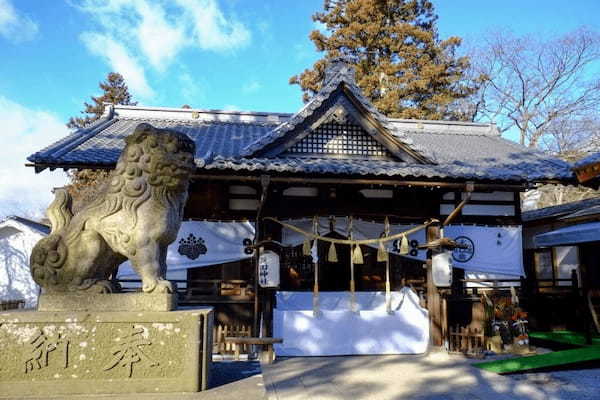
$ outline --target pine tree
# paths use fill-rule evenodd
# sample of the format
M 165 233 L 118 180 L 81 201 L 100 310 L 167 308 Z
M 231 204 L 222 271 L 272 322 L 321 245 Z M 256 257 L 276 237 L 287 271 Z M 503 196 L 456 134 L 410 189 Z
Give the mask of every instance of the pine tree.
M 66 125 L 70 128 L 82 128 L 96 121 L 103 114 L 106 102 L 114 104 L 129 105 L 135 105 L 138 103 L 132 101 L 132 97 L 122 75 L 111 71 L 107 76 L 106 81 L 100 82 L 99 87 L 103 91 L 102 95 L 95 97 L 91 96 L 92 104 L 84 102 L 85 109 L 81 112 L 86 117 L 71 117 Z
M 320 89 L 326 67 L 329 59 L 340 56 L 352 60 L 355 66 L 357 83 L 364 93 L 380 111 L 390 117 L 430 119 L 462 119 L 455 102 L 472 94 L 475 90 L 474 84 L 466 83 L 464 74 L 470 64 L 468 58 L 455 56 L 456 49 L 461 45 L 461 38 L 451 37 L 445 40 L 439 40 L 436 24 L 437 19 L 432 3 L 427 0 L 324 0 L 324 12 L 315 13 L 312 18 L 326 28 L 326 33 L 314 29 L 309 36 L 319 52 L 324 52 L 324 57 L 316 62 L 313 67 L 290 79 L 290 83 L 300 85 L 303 91 L 303 100 L 306 101 Z
M 70 128 L 83 128 L 87 126 L 100 118 L 104 111 L 104 103 L 108 102 L 113 104 L 132 105 L 138 104 L 132 101 L 132 97 L 122 75 L 118 73 L 112 72 L 108 74 L 106 81 L 100 82 L 99 87 L 103 91 L 102 95 L 96 97 L 92 96 L 92 104 L 84 103 L 85 109 L 81 112 L 86 117 L 72 117 L 66 125 Z M 73 211 L 76 212 L 93 200 L 94 200 L 106 182 L 110 172 L 106 170 L 100 170 L 84 169 L 82 170 L 71 170 L 68 174 L 71 182 L 66 187 L 73 198 Z

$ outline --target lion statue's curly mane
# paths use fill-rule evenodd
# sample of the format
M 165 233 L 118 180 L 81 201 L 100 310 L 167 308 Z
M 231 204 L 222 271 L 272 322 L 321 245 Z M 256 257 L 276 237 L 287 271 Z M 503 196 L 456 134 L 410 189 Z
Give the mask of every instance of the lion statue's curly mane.
M 118 265 L 128 259 L 142 280 L 142 289 L 146 292 L 160 291 L 173 292 L 171 284 L 165 280 L 167 246 L 175 240 L 179 229 L 188 192 L 189 179 L 195 168 L 194 160 L 195 144 L 186 135 L 165 129 L 157 129 L 148 124 L 143 123 L 138 125 L 133 133 L 125 139 L 126 145 L 119 158 L 115 168 L 98 198 L 73 216 L 71 209 L 71 197 L 65 189 L 58 189 L 55 193 L 55 199 L 48 209 L 48 214 L 52 227 L 51 234 L 37 243 L 31 254 L 30 265 L 33 278 L 46 292 L 58 292 L 88 290 L 108 293 L 114 289 L 108 279 L 116 272 Z

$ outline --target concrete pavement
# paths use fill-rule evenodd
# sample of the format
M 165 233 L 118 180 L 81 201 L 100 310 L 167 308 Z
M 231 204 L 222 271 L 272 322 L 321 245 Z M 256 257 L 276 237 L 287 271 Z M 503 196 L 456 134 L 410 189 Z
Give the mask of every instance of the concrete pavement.
M 539 374 L 522 375 L 518 377 L 502 376 L 475 368 L 470 365 L 472 361 L 461 356 L 453 356 L 440 352 L 434 352 L 424 356 L 413 356 L 409 355 L 391 356 L 317 357 L 295 358 L 283 358 L 271 365 L 262 365 L 264 379 L 270 399 L 280 400 L 337 399 L 482 399 L 490 400 L 499 399 L 596 399 L 600 398 L 597 386 L 582 385 L 567 385 L 552 378 L 552 374 L 541 380 L 532 378 Z M 600 382 L 599 370 L 590 370 L 590 382 L 595 378 Z

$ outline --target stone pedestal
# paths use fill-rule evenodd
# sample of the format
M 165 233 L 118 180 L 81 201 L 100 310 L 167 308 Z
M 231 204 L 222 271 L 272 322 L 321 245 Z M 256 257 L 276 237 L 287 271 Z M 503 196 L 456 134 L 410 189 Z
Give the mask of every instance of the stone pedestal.
M 38 303 L 38 311 L 149 311 L 170 311 L 176 309 L 176 295 L 171 293 L 149 293 L 134 292 L 130 293 L 114 293 L 107 294 L 83 293 L 44 293 L 39 296 Z
M 72 312 L 28 311 L 0 313 L 0 397 L 119 393 L 193 392 L 207 388 L 212 349 L 212 308 L 163 312 L 155 311 L 130 311 L 126 312 L 76 311 Z

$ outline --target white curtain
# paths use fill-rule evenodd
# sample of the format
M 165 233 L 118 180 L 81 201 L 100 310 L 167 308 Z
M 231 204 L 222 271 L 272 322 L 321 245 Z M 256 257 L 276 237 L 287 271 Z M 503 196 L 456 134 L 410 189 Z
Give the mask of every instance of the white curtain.
M 385 305 L 385 292 L 356 292 L 357 312 L 351 311 L 347 292 L 322 292 L 321 311 L 315 316 L 312 309 L 312 294 L 308 292 L 277 292 L 277 307 L 274 311 L 274 337 L 283 337 L 283 343 L 275 345 L 277 354 L 283 356 L 300 356 L 401 354 L 421 354 L 427 350 L 429 339 L 429 322 L 427 310 L 419 306 L 419 298 L 413 290 L 405 287 L 400 291 L 392 293 L 393 313 L 387 313 Z
M 353 236 L 355 240 L 359 240 L 379 238 L 384 230 L 384 224 L 364 220 L 356 218 L 353 221 Z M 426 260 L 426 250 L 418 250 L 417 246 L 425 243 L 426 235 L 425 228 L 408 236 L 410 247 L 410 253 L 404 256 L 406 257 L 422 261 Z M 304 235 L 283 227 L 282 232 L 282 243 L 287 246 L 296 246 L 303 243 L 305 239 Z M 344 236 L 348 236 L 348 229 L 349 217 L 336 217 L 333 224 L 333 231 Z M 313 222 L 312 218 L 304 218 L 282 221 L 308 232 L 312 232 Z M 331 232 L 329 217 L 318 217 L 318 231 L 320 235 L 325 235 Z M 416 225 L 412 225 L 390 224 L 390 236 L 407 230 L 416 227 Z M 388 252 L 395 254 L 399 254 L 400 240 L 389 241 L 384 244 Z M 378 248 L 378 243 L 368 245 L 371 247 Z
M 254 223 L 248 221 L 234 222 L 192 221 L 187 221 L 182 223 L 176 239 L 168 248 L 167 257 L 167 273 L 174 271 L 197 267 L 226 263 L 240 260 L 252 257 L 254 253 L 246 246 L 252 243 L 255 233 Z M 133 271 L 128 260 L 119 267 L 118 278 L 134 278 L 138 275 Z
M 525 276 L 523 264 L 522 230 L 520 226 L 482 226 L 460 225 L 450 225 L 444 228 L 444 236 L 451 238 L 462 244 L 466 244 L 469 249 L 455 249 L 452 254 L 454 267 L 462 268 L 469 272 L 488 274 L 495 274 L 507 276 Z M 482 278 L 482 274 L 467 274 L 467 276 L 475 276 Z

